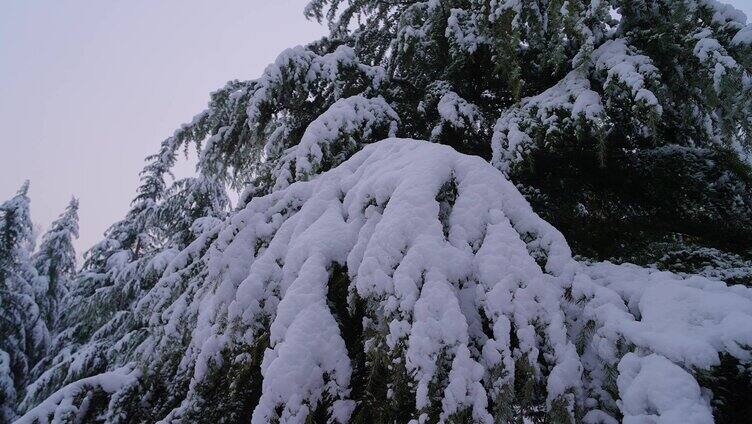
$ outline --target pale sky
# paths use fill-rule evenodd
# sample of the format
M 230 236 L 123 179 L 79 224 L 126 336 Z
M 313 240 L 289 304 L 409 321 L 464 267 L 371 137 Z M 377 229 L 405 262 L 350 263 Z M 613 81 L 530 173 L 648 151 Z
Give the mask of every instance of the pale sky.
M 72 194 L 80 198 L 81 237 L 77 243 L 79 253 L 101 239 L 102 233 L 110 224 L 123 217 L 135 192 L 144 157 L 156 151 L 161 141 L 206 106 L 209 93 L 223 86 L 228 79 L 255 79 L 282 49 L 318 39 L 326 30 L 317 23 L 306 21 L 301 13 L 307 0 L 0 0 L 0 158 L 0 200 L 10 197 L 25 179 L 31 179 L 32 220 L 43 229 L 63 210 Z M 729 2 L 752 16 L 752 0 L 734 0 Z
M 144 157 L 157 151 L 160 142 L 205 107 L 210 93 L 232 79 L 253 79 L 284 49 L 320 38 L 326 32 L 320 24 L 306 21 L 302 13 L 306 0 L 126 0 L 0 0 L 0 162 L 0 200 L 10 197 L 25 179 L 31 179 L 31 206 L 34 223 L 44 228 L 63 210 L 72 194 L 80 198 L 80 238 L 76 247 L 80 252 L 98 241 L 108 226 L 124 216 L 135 193 Z

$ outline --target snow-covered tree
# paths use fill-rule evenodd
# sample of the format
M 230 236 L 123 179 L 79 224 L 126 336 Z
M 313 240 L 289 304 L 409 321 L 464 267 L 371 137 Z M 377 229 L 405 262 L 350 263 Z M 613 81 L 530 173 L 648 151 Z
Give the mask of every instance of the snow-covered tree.
M 133 310 L 150 330 L 136 347 L 131 333 L 112 344 L 131 353 L 114 359 L 102 373 L 69 383 L 30 411 L 21 422 L 68 416 L 99 416 L 112 423 L 121 420 L 177 422 L 213 421 L 294 422 L 403 422 L 411 420 L 481 422 L 527 419 L 549 422 L 607 422 L 669 418 L 712 423 L 713 411 L 698 382 L 725 358 L 748 362 L 752 340 L 752 288 L 734 287 L 696 275 L 689 278 L 638 266 L 575 262 L 562 235 L 537 216 L 505 176 L 480 159 L 461 155 L 447 147 L 412 140 L 394 139 L 370 145 L 329 173 L 252 200 L 225 221 L 207 225 L 193 243 L 169 261 L 161 278 Z M 693 320 L 697 313 L 709 319 Z
M 11 422 L 16 415 L 15 407 L 16 401 L 16 385 L 14 379 L 13 373 L 11 369 L 10 356 L 7 352 L 0 350 L 0 419 L 3 422 Z
M 76 272 L 76 253 L 72 243 L 74 238 L 78 238 L 78 202 L 77 198 L 72 198 L 65 210 L 56 220 L 52 222 L 48 230 L 42 237 L 40 245 L 31 258 L 39 276 L 36 282 L 37 289 L 41 289 L 37 296 L 41 314 L 48 329 L 54 330 L 60 313 L 60 306 L 63 298 L 68 292 L 71 276 Z
M 305 10 L 309 16 L 328 21 L 333 38 L 354 46 L 359 58 L 385 66 L 390 77 L 386 86 L 403 123 L 404 135 L 449 144 L 463 152 L 484 156 L 527 188 L 536 209 L 568 235 L 578 252 L 597 257 L 624 257 L 642 261 L 655 243 L 670 244 L 685 234 L 705 245 L 743 252 L 752 245 L 748 171 L 736 163 L 749 157 L 751 110 L 750 43 L 743 13 L 713 0 L 661 0 L 641 2 L 615 0 L 537 1 L 341 1 L 315 0 Z M 661 170 L 686 164 L 693 171 L 677 174 Z
M 736 36 L 746 31 L 744 15 L 731 7 L 711 0 L 666 0 L 646 2 L 616 1 L 610 3 L 621 15 L 609 35 L 600 41 L 557 84 L 522 100 L 519 105 L 502 113 L 494 130 L 494 163 L 520 183 L 532 188 L 531 200 L 546 218 L 559 227 L 580 252 L 594 257 L 612 257 L 644 262 L 658 259 L 663 253 L 659 246 L 683 245 L 685 239 L 707 246 L 743 252 L 752 246 L 749 159 L 752 115 L 749 53 Z
M 21 422 L 81 418 L 111 422 L 578 422 L 734 422 L 751 413 L 744 393 L 751 393 L 752 289 L 746 286 L 752 274 L 752 177 L 750 157 L 752 34 L 743 14 L 714 0 L 406 0 L 313 0 L 304 13 L 329 25 L 329 37 L 284 51 L 255 81 L 232 81 L 212 95 L 207 109 L 174 133 L 147 162 L 133 207 L 89 253 L 73 284 L 51 352 L 36 369 L 20 409 L 27 412 Z M 170 183 L 166 180 L 180 150 L 196 147 L 199 157 L 196 176 Z M 225 186 L 242 192 L 236 209 L 230 212 Z M 616 265 L 603 259 L 652 266 Z
M 229 204 L 223 183 L 210 176 L 202 176 L 176 181 L 169 187 L 166 180 L 181 148 L 197 129 L 186 126 L 163 142 L 158 153 L 147 157 L 147 163 L 141 174 L 141 184 L 125 218 L 111 226 L 105 233 L 105 239 L 85 253 L 83 266 L 70 283 L 70 290 L 64 300 L 57 333 L 52 342 L 50 352 L 33 371 L 34 383 L 27 387 L 21 408 L 25 409 L 52 393 L 58 386 L 101 372 L 128 355 L 128 350 L 141 343 L 148 332 L 133 310 L 140 298 L 152 288 L 170 259 L 193 240 L 202 220 L 210 220 L 224 217 Z
M 14 197 L 0 204 L 0 417 L 8 420 L 14 416 L 18 394 L 23 392 L 25 386 L 28 382 L 29 371 L 44 354 L 49 338 L 49 334 L 37 302 L 37 292 L 35 288 L 36 272 L 32 264 L 30 253 L 34 246 L 33 231 L 29 208 L 29 199 L 28 195 L 29 184 L 27 180 Z
M 1 239 L 0 248 L 0 276 L 3 289 L 9 289 L 14 278 L 28 278 L 33 275 L 29 268 L 29 255 L 34 246 L 33 233 L 33 226 L 31 221 L 29 205 L 30 201 L 28 196 L 29 184 L 27 180 L 12 198 L 3 202 L 0 206 L 1 219 L 0 224 Z

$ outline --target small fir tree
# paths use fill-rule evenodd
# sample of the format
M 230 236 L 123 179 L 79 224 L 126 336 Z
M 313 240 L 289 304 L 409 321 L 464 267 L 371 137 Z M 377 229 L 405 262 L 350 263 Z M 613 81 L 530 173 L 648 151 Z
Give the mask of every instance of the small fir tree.
M 65 210 L 50 226 L 46 233 L 42 237 L 38 250 L 32 255 L 32 262 L 39 276 L 37 285 L 41 288 L 39 296 L 40 311 L 48 329 L 52 330 L 56 328 L 62 302 L 69 289 L 70 281 L 76 270 L 76 254 L 73 244 L 73 240 L 78 237 L 78 207 L 79 203 L 76 198 L 72 198 Z

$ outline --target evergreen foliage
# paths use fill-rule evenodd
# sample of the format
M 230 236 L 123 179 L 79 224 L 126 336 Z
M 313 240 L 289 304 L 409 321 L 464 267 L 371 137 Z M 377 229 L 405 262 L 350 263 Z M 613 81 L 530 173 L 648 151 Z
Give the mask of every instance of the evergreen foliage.
M 138 193 L 125 217 L 107 230 L 104 240 L 86 253 L 82 269 L 73 276 L 69 242 L 75 232 L 73 203 L 45 238 L 31 266 L 27 190 L 2 205 L 2 290 L 6 294 L 65 273 L 70 288 L 60 309 L 57 288 L 38 307 L 32 290 L 28 307 L 13 320 L 56 329 L 46 357 L 27 359 L 29 329 L 0 350 L 0 413 L 26 412 L 20 423 L 79 417 L 98 422 L 533 422 L 607 424 L 618 422 L 739 422 L 747 410 L 752 332 L 752 33 L 742 12 L 712 0 L 312 0 L 304 14 L 328 25 L 330 35 L 309 45 L 286 50 L 254 81 L 232 81 L 211 95 L 208 108 L 165 140 L 143 169 Z M 171 182 L 167 179 L 181 149 L 198 150 L 196 176 Z M 228 188 L 243 193 L 231 211 Z
M 29 371 L 44 354 L 50 337 L 38 301 L 40 293 L 37 286 L 37 275 L 31 260 L 30 253 L 34 246 L 33 229 L 30 214 L 28 193 L 29 183 L 27 180 L 14 197 L 0 204 L 0 391 L 0 418 L 7 421 L 15 415 L 17 397 L 29 382 Z
M 63 298 L 68 293 L 71 276 L 76 272 L 76 253 L 72 243 L 74 238 L 78 238 L 78 199 L 72 198 L 63 214 L 51 224 L 49 229 L 42 237 L 40 245 L 32 257 L 32 261 L 39 277 L 37 285 L 42 291 L 37 295 L 40 299 L 39 308 L 47 328 L 54 332 L 57 318 L 60 314 L 60 308 Z

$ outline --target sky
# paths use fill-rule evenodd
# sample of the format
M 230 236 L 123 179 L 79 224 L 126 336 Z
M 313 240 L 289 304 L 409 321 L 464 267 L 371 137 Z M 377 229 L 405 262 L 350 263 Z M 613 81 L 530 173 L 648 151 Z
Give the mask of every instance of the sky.
M 203 109 L 210 93 L 231 79 L 255 79 L 283 49 L 315 40 L 326 32 L 320 24 L 307 21 L 301 13 L 307 0 L 96 0 L 0 0 L 0 192 L 0 200 L 10 197 L 26 178 L 31 180 L 30 194 L 33 222 L 42 230 L 62 212 L 73 194 L 80 199 L 81 234 L 76 246 L 80 253 L 101 239 L 102 233 L 125 214 L 136 189 L 144 157 L 156 151 L 161 141 Z M 729 2 L 752 17 L 752 0 L 734 0 Z M 180 172 L 191 172 L 187 163 L 180 166 Z
M 57 0 L 0 0 L 0 142 L 0 200 L 11 197 L 26 178 L 30 180 L 31 213 L 35 225 L 44 228 L 63 211 L 72 194 L 80 198 L 80 237 L 76 245 L 79 253 L 99 241 L 107 227 L 124 216 L 134 195 L 145 156 L 157 151 L 160 142 L 205 107 L 210 93 L 232 79 L 250 79 L 258 77 L 283 49 L 318 39 L 326 31 L 319 23 L 306 21 L 302 13 L 306 0 L 129 0 L 125 1 Z

